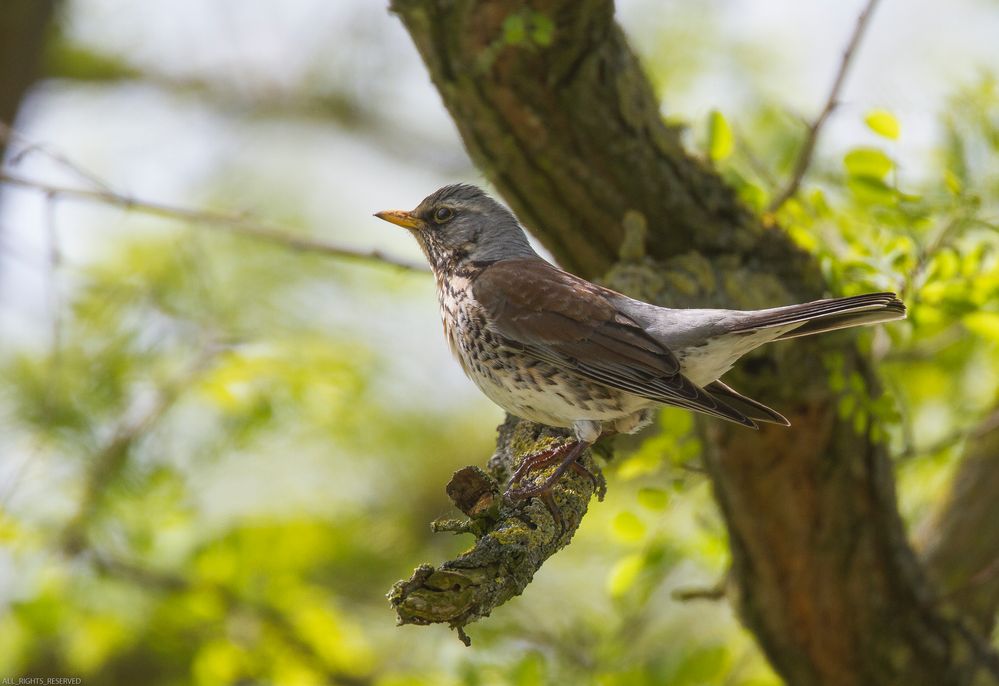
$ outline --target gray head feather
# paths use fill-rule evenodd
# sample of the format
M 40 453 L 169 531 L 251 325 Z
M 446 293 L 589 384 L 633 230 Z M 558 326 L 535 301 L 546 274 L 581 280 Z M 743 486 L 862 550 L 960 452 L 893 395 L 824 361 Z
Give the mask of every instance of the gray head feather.
M 412 213 L 424 221 L 424 227 L 418 233 L 418 239 L 435 269 L 455 266 L 464 262 L 486 262 L 504 259 L 536 256 L 515 216 L 506 208 L 477 187 L 463 183 L 443 187 L 424 199 Z

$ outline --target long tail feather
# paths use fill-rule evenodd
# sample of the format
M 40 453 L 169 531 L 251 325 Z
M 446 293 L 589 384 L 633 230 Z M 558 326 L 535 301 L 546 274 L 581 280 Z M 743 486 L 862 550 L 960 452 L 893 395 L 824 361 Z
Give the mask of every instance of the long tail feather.
M 790 426 L 790 422 L 778 412 L 758 402 L 739 393 L 721 381 L 714 381 L 704 387 L 704 390 L 730 407 L 741 413 L 750 419 L 755 421 Z
M 890 321 L 906 318 L 906 307 L 894 293 L 884 292 L 841 298 L 820 300 L 801 304 L 750 313 L 735 331 L 745 331 L 802 324 L 778 336 L 775 340 L 781 340 L 820 333 L 833 330 Z

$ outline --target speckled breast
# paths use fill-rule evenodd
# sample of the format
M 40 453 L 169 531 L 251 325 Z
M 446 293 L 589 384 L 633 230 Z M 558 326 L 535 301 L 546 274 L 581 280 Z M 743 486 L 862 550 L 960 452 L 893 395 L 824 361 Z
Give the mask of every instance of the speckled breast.
M 466 374 L 489 399 L 511 414 L 532 421 L 556 427 L 571 427 L 575 421 L 585 419 L 612 421 L 622 418 L 651 403 L 644 399 L 590 381 L 525 354 L 517 349 L 517 345 L 504 340 L 488 327 L 485 312 L 474 299 L 467 284 L 458 278 L 439 284 L 438 293 L 444 332 L 450 348 Z

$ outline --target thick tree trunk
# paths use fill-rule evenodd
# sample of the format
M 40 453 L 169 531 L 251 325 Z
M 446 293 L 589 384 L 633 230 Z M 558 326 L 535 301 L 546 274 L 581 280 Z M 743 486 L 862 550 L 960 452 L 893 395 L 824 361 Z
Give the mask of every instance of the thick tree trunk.
M 660 304 L 748 308 L 783 304 L 822 296 L 823 285 L 817 265 L 780 230 L 763 226 L 705 164 L 686 155 L 676 132 L 664 125 L 651 89 L 614 18 L 611 0 L 395 0 L 393 5 L 417 45 L 474 161 L 528 226 L 565 268 Z M 884 447 L 871 439 L 871 418 L 839 418 L 826 364 L 863 376 L 872 395 L 880 391 L 848 334 L 777 345 L 745 361 L 732 381 L 736 388 L 772 403 L 790 418 L 794 428 L 768 427 L 758 432 L 706 423 L 706 464 L 729 531 L 740 614 L 778 671 L 792 684 L 932 684 L 999 683 L 984 637 L 976 633 L 935 594 L 906 539 L 896 505 L 891 466 Z
M 25 94 L 38 75 L 40 59 L 45 43 L 45 36 L 56 5 L 56 0 L 5 0 L 0 13 L 0 122 L 11 125 Z M 0 160 L 6 145 L 6 140 L 0 135 Z

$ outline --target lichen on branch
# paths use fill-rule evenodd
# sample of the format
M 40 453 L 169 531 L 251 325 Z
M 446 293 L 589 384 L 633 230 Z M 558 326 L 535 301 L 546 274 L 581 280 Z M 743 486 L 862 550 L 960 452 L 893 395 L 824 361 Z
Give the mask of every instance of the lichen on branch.
M 448 485 L 447 492 L 453 503 L 468 519 L 441 519 L 433 524 L 435 531 L 473 534 L 476 539 L 472 547 L 457 557 L 436 566 L 421 564 L 409 579 L 397 582 L 387 596 L 398 615 L 399 624 L 420 624 L 445 623 L 458 630 L 459 636 L 467 645 L 469 640 L 462 627 L 490 614 L 493 609 L 523 592 L 537 571 L 548 558 L 569 543 L 587 510 L 589 502 L 594 493 L 602 498 L 604 487 L 602 474 L 589 450 L 581 457 L 582 464 L 595 476 L 594 480 L 570 470 L 551 489 L 551 507 L 540 499 L 515 500 L 501 495 L 509 477 L 525 458 L 572 438 L 567 432 L 509 417 L 500 427 L 496 451 L 488 463 L 488 471 L 472 466 L 458 470 Z M 534 480 L 543 480 L 557 467 L 553 466 L 530 476 Z

